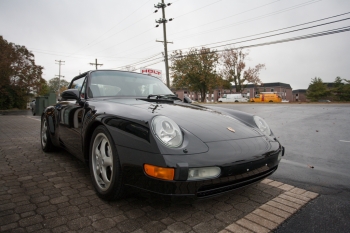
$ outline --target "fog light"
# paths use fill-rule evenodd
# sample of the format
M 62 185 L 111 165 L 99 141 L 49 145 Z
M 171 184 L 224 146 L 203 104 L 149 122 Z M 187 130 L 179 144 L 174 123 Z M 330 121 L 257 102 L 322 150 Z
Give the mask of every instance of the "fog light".
M 204 179 L 215 178 L 219 176 L 221 171 L 222 170 L 218 167 L 204 167 L 202 168 L 189 168 L 188 176 L 188 180 L 197 180 Z

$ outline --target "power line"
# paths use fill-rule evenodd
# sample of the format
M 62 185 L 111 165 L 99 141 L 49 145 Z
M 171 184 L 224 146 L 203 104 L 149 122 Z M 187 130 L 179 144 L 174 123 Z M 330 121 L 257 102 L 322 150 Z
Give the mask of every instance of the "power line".
M 231 39 L 223 41 L 206 44 L 198 46 L 193 46 L 196 47 L 202 47 L 215 44 L 219 44 L 221 43 L 230 41 L 235 40 L 252 37 L 253 36 L 261 35 L 266 34 L 273 32 L 279 31 L 287 29 L 301 26 L 317 22 L 333 18 L 345 15 L 350 13 L 350 12 L 346 12 L 348 13 L 345 13 L 329 17 L 324 18 L 317 20 L 312 21 L 305 23 L 300 24 L 287 27 L 279 29 L 273 30 L 266 32 L 256 34 L 242 37 L 233 39 Z M 190 47 L 189 48 L 185 48 L 185 49 L 189 49 L 194 47 Z
M 278 14 L 282 13 L 312 4 L 323 0 L 312 0 L 307 2 L 290 7 L 263 15 L 257 17 L 242 21 L 238 22 L 234 24 L 227 25 L 223 28 L 223 27 L 215 29 L 211 29 L 210 31 L 206 31 L 201 33 L 193 34 L 193 36 L 195 36 L 218 30 L 220 30 L 228 27 L 235 26 L 249 22 L 272 16 Z M 267 4 L 254 8 L 248 10 L 234 15 L 229 17 L 223 18 L 225 19 L 256 9 L 274 3 L 274 2 Z M 213 23 L 224 19 L 220 19 L 207 24 L 202 25 L 194 28 L 189 29 L 175 33 L 174 33 L 170 35 L 174 35 L 185 31 L 190 30 Z M 188 36 L 188 35 L 184 37 L 177 37 L 178 40 L 184 39 L 188 39 L 192 35 Z M 156 46 L 151 46 L 147 49 L 141 51 L 147 51 L 147 50 L 155 47 Z M 153 41 L 148 41 L 150 42 L 143 43 L 141 46 L 147 44 Z M 127 49 L 128 53 L 132 49 Z M 140 46 L 135 46 L 134 49 Z
M 113 45 L 109 47 L 94 53 L 92 54 L 97 54 L 109 49 L 110 49 L 114 47 L 123 43 L 128 42 L 133 39 L 141 35 L 142 35 L 147 32 L 153 30 L 153 27 L 139 34 L 137 34 L 137 35 L 127 39 L 124 41 L 117 44 Z
M 66 54 L 68 53 L 56 53 L 40 51 L 36 49 L 28 49 L 33 52 L 38 53 L 50 55 L 56 56 L 69 57 Z M 68 58 L 73 59 L 88 59 L 94 56 L 91 56 L 77 55 L 81 57 L 78 57 L 72 56 Z M 122 57 L 112 57 L 104 56 L 100 56 L 98 57 L 107 58 L 124 59 L 140 59 L 142 58 L 138 58 Z M 117 60 L 106 60 L 109 61 L 119 61 Z
M 298 29 L 285 32 L 275 34 L 262 37 L 255 38 L 247 40 L 241 41 L 238 42 L 221 45 L 209 47 L 211 48 L 215 48 L 225 46 L 232 45 L 245 42 L 262 39 L 275 36 L 281 35 L 294 32 L 300 31 L 313 28 L 322 26 L 326 25 L 343 21 L 348 20 L 350 19 L 350 18 L 346 18 L 344 19 L 338 20 L 321 24 L 308 27 Z M 265 33 L 261 33 L 264 34 L 269 33 L 267 32 Z M 253 35 L 251 36 L 247 36 L 250 37 L 255 36 Z M 203 47 L 201 46 L 195 46 L 198 47 Z M 259 35 L 258 33 L 257 35 Z
M 134 63 L 128 64 L 128 65 L 132 66 L 140 64 L 147 62 L 152 61 L 155 59 L 159 59 L 159 57 L 157 58 L 153 58 L 160 55 L 161 55 L 161 53 L 158 53 L 148 58 L 138 61 Z
M 202 7 L 186 13 L 178 16 L 176 16 L 176 20 L 177 19 L 183 16 L 187 15 L 191 13 L 202 9 L 217 3 L 223 0 L 219 0 L 215 2 Z
M 250 9 L 233 15 L 217 20 L 213 21 L 209 23 L 204 24 L 190 29 L 188 29 L 178 32 L 179 33 L 186 31 L 195 29 L 196 28 L 204 26 L 220 21 L 233 17 L 239 15 L 246 13 L 250 11 L 257 10 L 255 9 L 261 8 L 268 5 L 275 3 L 279 1 L 281 1 L 282 0 L 279 0 L 266 4 L 253 8 Z M 178 18 L 182 16 L 187 15 L 189 13 L 191 13 L 198 10 L 198 9 L 193 11 L 192 11 L 176 17 L 177 18 Z M 203 7 L 199 9 L 201 9 L 205 7 Z M 210 5 L 212 5 L 211 3 Z M 208 4 L 207 6 L 209 6 Z
M 350 13 L 350 12 L 340 14 L 320 19 L 300 24 L 287 27 L 270 31 L 257 34 L 228 40 L 204 45 L 196 46 L 189 48 L 184 48 L 179 50 L 189 49 L 197 47 L 203 47 L 208 45 L 221 43 L 234 40 L 251 37 L 255 36 L 269 33 L 283 30 L 308 24 L 317 22 L 337 17 L 345 15 Z M 342 19 L 322 24 L 316 25 L 309 27 L 299 29 L 277 34 L 271 35 L 265 37 L 255 38 L 250 40 L 242 41 L 234 43 L 216 46 L 210 48 L 220 47 L 234 44 L 241 43 L 249 41 L 256 40 L 269 37 L 285 34 L 294 32 L 308 29 L 321 26 L 346 20 L 350 19 L 350 18 L 344 18 L 346 19 Z M 136 65 L 148 62 L 149 58 L 148 58 L 135 63 L 129 65 Z M 157 56 L 158 54 L 154 55 Z
M 249 45 L 236 47 L 235 49 L 241 49 L 254 47 L 258 47 L 262 46 L 275 44 L 300 40 L 323 36 L 340 33 L 350 31 L 350 26 L 345 26 L 347 27 L 343 27 L 335 29 L 323 31 L 321 32 L 304 35 L 303 36 L 293 37 L 285 39 L 273 41 L 262 43 Z M 227 49 L 223 49 L 219 50 L 207 52 L 202 53 L 202 54 L 217 53 L 225 51 Z M 180 56 L 175 56 L 175 58 L 179 58 L 188 56 L 190 55 L 184 55 Z
M 282 43 L 289 42 L 317 37 L 335 34 L 350 31 L 350 26 L 348 26 L 344 27 L 330 30 L 322 31 L 323 32 L 314 33 L 296 37 L 293 37 L 285 39 L 267 42 L 263 43 L 248 45 L 236 47 L 235 49 L 240 49 L 256 47 L 264 46 L 269 45 L 277 44 Z M 225 51 L 225 49 L 221 49 L 223 50 L 212 51 L 203 53 L 201 54 L 217 53 Z M 149 64 L 146 66 L 150 66 L 162 62 L 162 60 L 155 63 Z M 190 55 L 184 55 L 180 56 L 176 56 L 175 58 L 179 58 L 188 56 Z
M 286 39 L 274 41 L 258 44 L 236 47 L 241 49 L 245 48 L 258 47 L 268 45 L 276 44 L 281 43 L 294 41 L 299 40 L 308 39 L 316 37 L 324 36 L 329 35 L 340 33 L 350 31 L 350 26 L 346 26 L 348 27 L 344 27 L 336 29 L 325 31 L 317 33 L 310 34 Z M 225 50 L 220 50 L 220 52 L 224 51 Z
M 190 37 L 198 36 L 204 34 L 205 34 L 216 31 L 239 25 L 257 20 L 265 18 L 278 14 L 286 12 L 292 10 L 302 7 L 321 1 L 322 0 L 316 0 L 318 1 L 313 0 L 305 3 L 304 3 L 280 10 L 263 15 L 252 18 L 235 23 L 227 25 L 220 27 L 215 28 L 205 31 L 203 31 L 199 33 L 187 35 L 184 37 L 174 37 L 177 39 L 187 39 Z M 191 29 L 187 29 L 190 30 L 195 29 L 193 28 Z M 176 33 L 172 34 L 173 35 L 178 33 Z
M 149 59 L 148 59 L 134 63 L 125 65 L 115 68 L 116 69 L 121 68 L 127 66 L 135 66 L 143 64 L 149 62 L 161 59 L 163 60 L 165 58 L 161 57 L 155 57 L 157 58 Z M 157 55 L 159 55 L 158 53 Z

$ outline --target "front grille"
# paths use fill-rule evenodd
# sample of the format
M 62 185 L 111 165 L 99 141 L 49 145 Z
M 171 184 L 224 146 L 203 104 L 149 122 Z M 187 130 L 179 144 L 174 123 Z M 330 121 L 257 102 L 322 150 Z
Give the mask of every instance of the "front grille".
M 198 190 L 197 195 L 198 198 L 203 198 L 212 196 L 224 193 L 233 190 L 244 187 L 248 185 L 252 184 L 261 180 L 275 172 L 277 168 L 277 166 L 273 168 L 258 174 L 230 182 L 203 186 Z

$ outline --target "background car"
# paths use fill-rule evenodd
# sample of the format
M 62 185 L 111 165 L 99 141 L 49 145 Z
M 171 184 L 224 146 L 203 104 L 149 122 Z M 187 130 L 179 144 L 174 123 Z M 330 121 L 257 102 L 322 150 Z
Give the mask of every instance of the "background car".
M 175 196 L 210 197 L 252 184 L 261 180 L 275 172 L 284 153 L 284 149 L 273 134 L 266 122 L 260 117 L 233 110 L 216 108 L 216 109 L 185 103 L 176 97 L 166 85 L 154 77 L 137 73 L 111 70 L 98 70 L 86 72 L 74 78 L 70 84 L 69 89 L 63 92 L 61 101 L 45 110 L 41 118 L 41 147 L 46 153 L 58 147 L 62 147 L 89 165 L 93 185 L 98 195 L 105 200 L 114 200 L 122 197 L 126 188 L 134 188 L 164 195 Z

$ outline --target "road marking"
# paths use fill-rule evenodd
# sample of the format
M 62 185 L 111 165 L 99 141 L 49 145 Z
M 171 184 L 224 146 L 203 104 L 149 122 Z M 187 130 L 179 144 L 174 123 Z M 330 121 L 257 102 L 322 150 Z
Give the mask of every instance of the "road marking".
M 350 141 L 340 140 L 338 141 L 345 142 L 350 142 Z

